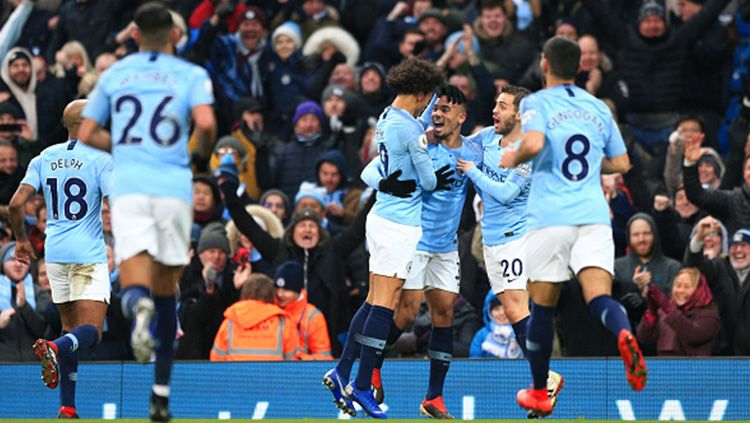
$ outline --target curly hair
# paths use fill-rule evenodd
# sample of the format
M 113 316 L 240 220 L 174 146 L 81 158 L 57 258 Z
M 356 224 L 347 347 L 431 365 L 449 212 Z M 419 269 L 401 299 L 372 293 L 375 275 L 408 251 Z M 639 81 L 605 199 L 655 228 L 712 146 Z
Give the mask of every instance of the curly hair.
M 391 69 L 387 77 L 387 84 L 398 94 L 422 94 L 431 93 L 444 82 L 444 75 L 434 63 L 418 58 L 411 57 L 406 59 Z

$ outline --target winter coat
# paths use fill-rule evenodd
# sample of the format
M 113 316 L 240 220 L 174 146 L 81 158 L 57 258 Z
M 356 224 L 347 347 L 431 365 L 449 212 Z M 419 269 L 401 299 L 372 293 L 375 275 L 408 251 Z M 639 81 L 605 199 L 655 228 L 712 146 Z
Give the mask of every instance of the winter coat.
M 224 319 L 216 335 L 210 355 L 210 361 L 277 361 L 297 359 L 299 354 L 299 338 L 293 322 L 291 316 L 276 305 L 250 299 L 241 301 L 233 305 L 224 312 Z
M 485 299 L 483 310 L 483 316 L 484 326 L 475 335 L 471 343 L 469 355 L 470 358 L 516 358 L 523 357 L 523 352 L 515 336 L 512 325 L 509 323 L 502 325 L 498 324 L 492 319 L 491 312 L 491 302 L 495 294 L 490 291 Z
M 265 260 L 269 261 L 275 267 L 286 261 L 292 260 L 304 264 L 306 271 L 306 288 L 309 295 L 308 300 L 323 313 L 328 326 L 328 331 L 334 351 L 340 347 L 336 339 L 336 335 L 346 330 L 350 317 L 344 313 L 347 292 L 345 271 L 347 258 L 364 240 L 366 217 L 374 203 L 374 195 L 364 206 L 350 228 L 331 239 L 323 228 L 319 226 L 320 239 L 317 246 L 311 249 L 304 249 L 296 245 L 292 238 L 294 227 L 290 226 L 286 231 L 282 239 L 274 238 L 262 229 L 245 211 L 243 206 L 228 186 L 222 185 L 226 203 L 233 221 L 240 232 L 250 240 Z
M 701 277 L 696 291 L 686 304 L 679 306 L 665 294 L 658 290 L 650 289 L 647 295 L 649 303 L 662 301 L 667 307 L 658 306 L 657 311 L 652 307 L 645 313 L 637 330 L 637 337 L 640 342 L 646 344 L 657 343 L 657 351 L 659 356 L 710 356 L 720 327 L 719 314 L 716 307 L 712 302 L 712 295 L 706 282 L 705 277 Z
M 662 211 L 652 210 L 652 215 L 656 224 L 657 229 L 662 239 L 662 244 L 664 255 L 670 258 L 681 261 L 686 248 L 690 241 L 690 237 L 697 222 L 707 215 L 701 209 L 686 219 L 684 219 L 672 208 L 670 207 Z M 723 240 L 728 240 L 725 227 L 722 224 L 722 230 Z
M 274 185 L 280 189 L 286 194 L 288 198 L 294 198 L 302 181 L 314 181 L 318 178 L 315 173 L 316 167 L 320 157 L 324 152 L 328 150 L 328 145 L 324 140 L 322 135 L 314 140 L 306 142 L 299 142 L 294 134 L 291 139 L 284 146 L 279 158 L 275 172 L 275 181 Z
M 90 0 L 85 2 L 77 1 L 69 1 L 62 4 L 58 12 L 59 19 L 46 53 L 47 64 L 55 64 L 55 53 L 67 42 L 71 40 L 80 41 L 84 46 L 90 58 L 94 59 L 103 52 L 113 51 L 116 46 L 113 35 L 119 28 L 124 27 L 127 22 L 117 22 L 125 14 L 123 9 L 129 6 L 129 2 L 125 2 L 117 0 Z
M 282 309 L 291 316 L 291 322 L 295 323 L 299 338 L 300 358 L 303 360 L 332 360 L 330 340 L 326 322 L 324 317 L 320 311 L 314 306 L 308 303 L 307 297 L 307 293 L 304 289 L 298 299 Z
M 731 190 L 716 190 L 710 191 L 703 188 L 700 183 L 698 173 L 698 166 L 696 164 L 691 166 L 683 166 L 683 177 L 686 194 L 689 200 L 698 207 L 704 210 L 725 224 L 729 233 L 734 234 L 738 229 L 750 227 L 750 187 L 745 183 Z
M 694 253 L 687 248 L 685 256 L 685 266 L 697 267 L 706 278 L 721 318 L 721 330 L 717 352 L 722 355 L 750 355 L 750 275 L 746 276 L 744 281 L 740 281 L 736 272 L 733 268 L 728 257 L 719 256 L 711 260 L 706 259 L 701 251 Z
M 316 179 L 317 183 L 321 190 L 323 196 L 327 203 L 336 203 L 344 209 L 344 213 L 342 217 L 330 216 L 327 219 L 334 222 L 337 226 L 348 226 L 353 222 L 359 210 L 360 198 L 362 190 L 350 187 L 349 184 L 349 175 L 347 162 L 342 154 L 339 150 L 332 150 L 321 155 L 316 165 L 315 174 L 319 176 L 319 170 L 323 162 L 333 163 L 337 168 L 341 177 L 341 182 L 334 192 L 330 193 L 325 192 L 325 188 L 322 187 L 320 179 Z
M 599 28 L 619 52 L 617 59 L 617 66 L 629 92 L 629 110 L 636 113 L 669 113 L 684 109 L 681 101 L 683 97 L 684 73 L 688 55 L 688 49 L 716 18 L 730 0 L 711 0 L 706 3 L 701 11 L 689 21 L 677 29 L 668 28 L 660 39 L 646 39 L 641 36 L 636 26 L 629 26 L 601 0 L 583 0 L 583 4 L 591 14 Z
M 202 275 L 203 266 L 196 254 L 186 269 L 180 282 L 180 293 L 178 315 L 184 334 L 180 339 L 176 353 L 176 357 L 180 359 L 208 359 L 212 343 L 222 322 L 224 312 L 240 298 L 240 291 L 234 287 L 233 278 L 235 271 L 235 265 L 228 259 L 225 268 L 220 274 L 220 280 L 217 280 L 216 291 L 212 294 L 206 293 L 205 282 Z
M 536 56 L 537 48 L 524 37 L 514 33 L 511 29 L 501 36 L 493 38 L 489 37 L 481 26 L 479 18 L 478 17 L 473 26 L 480 43 L 480 50 L 478 56 L 494 79 L 505 79 L 511 84 L 516 84 L 522 77 L 524 73 Z M 509 28 L 511 24 L 509 20 L 506 24 Z

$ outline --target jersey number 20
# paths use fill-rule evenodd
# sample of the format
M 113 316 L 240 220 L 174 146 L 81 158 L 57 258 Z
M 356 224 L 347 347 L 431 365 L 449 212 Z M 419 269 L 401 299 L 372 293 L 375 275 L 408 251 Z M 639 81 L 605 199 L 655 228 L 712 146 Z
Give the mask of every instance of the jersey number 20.
M 165 96 L 158 105 L 150 119 L 149 128 L 149 134 L 156 143 L 162 146 L 169 146 L 177 142 L 180 134 L 180 127 L 178 121 L 173 117 L 162 114 L 164 109 L 173 98 L 173 96 Z M 129 133 L 140 117 L 142 113 L 143 109 L 141 102 L 138 98 L 132 95 L 125 95 L 118 98 L 115 104 L 115 111 L 119 113 L 122 109 L 125 103 L 132 103 L 133 109 L 133 113 L 124 128 L 117 144 L 138 144 L 142 141 L 141 137 L 130 136 Z M 169 124 L 171 127 L 171 136 L 167 138 L 162 138 L 156 129 L 163 124 Z
M 84 181 L 78 178 L 73 177 L 65 180 L 62 188 L 65 195 L 66 199 L 63 205 L 63 210 L 65 218 L 69 220 L 80 220 L 85 216 L 88 210 L 88 206 L 85 200 L 85 196 L 87 193 L 87 187 Z M 59 220 L 59 215 L 58 211 L 59 203 L 58 178 L 47 178 L 46 183 L 50 189 L 52 214 L 55 220 Z M 77 211 L 73 211 L 76 204 Z
M 589 165 L 586 159 L 586 155 L 590 152 L 590 143 L 587 137 L 581 134 L 576 134 L 568 139 L 565 144 L 565 149 L 566 157 L 563 161 L 562 166 L 562 171 L 565 178 L 574 182 L 584 179 L 589 174 Z M 579 162 L 580 169 L 578 173 L 572 173 L 570 168 L 572 163 Z M 574 152 L 574 147 L 576 143 L 581 143 L 581 148 L 579 153 Z

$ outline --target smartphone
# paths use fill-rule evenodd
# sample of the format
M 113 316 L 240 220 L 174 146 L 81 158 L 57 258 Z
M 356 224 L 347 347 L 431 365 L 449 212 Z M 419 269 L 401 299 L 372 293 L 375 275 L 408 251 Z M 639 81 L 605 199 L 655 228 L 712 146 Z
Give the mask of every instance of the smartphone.
M 21 130 L 21 125 L 16 123 L 8 123 L 4 124 L 0 124 L 0 132 L 13 132 L 13 133 L 22 131 Z

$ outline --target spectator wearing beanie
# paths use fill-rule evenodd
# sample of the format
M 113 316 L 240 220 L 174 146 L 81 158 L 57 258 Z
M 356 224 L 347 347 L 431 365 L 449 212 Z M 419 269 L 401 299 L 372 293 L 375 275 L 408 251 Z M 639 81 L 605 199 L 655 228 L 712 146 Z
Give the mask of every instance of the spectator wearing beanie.
M 308 303 L 304 277 L 304 269 L 300 263 L 292 261 L 286 261 L 276 270 L 275 281 L 275 301 L 278 306 L 291 315 L 293 322 L 297 322 L 297 331 L 299 335 L 301 359 L 306 360 L 332 360 L 329 334 L 324 316 L 314 305 Z
M 223 155 L 219 150 L 223 147 L 231 147 L 239 155 L 234 157 L 233 163 L 238 169 L 240 179 L 244 187 L 245 194 L 253 201 L 257 201 L 262 191 L 272 186 L 271 162 L 280 152 L 282 143 L 268 130 L 262 104 L 256 98 L 244 97 L 233 103 L 233 120 L 231 136 L 221 137 L 217 143 L 209 162 L 210 169 L 215 170 L 220 166 Z M 197 144 L 197 139 L 192 135 L 189 146 L 191 151 L 195 151 Z
M 222 223 L 214 222 L 204 227 L 200 235 L 196 250 L 191 262 L 185 270 L 180 282 L 180 300 L 179 313 L 180 323 L 184 332 L 175 356 L 181 359 L 207 359 L 215 335 L 223 319 L 223 313 L 228 307 L 239 299 L 240 290 L 235 287 L 233 281 L 236 266 L 228 258 L 230 251 L 229 242 L 226 231 Z
M 278 266 L 289 260 L 304 264 L 307 271 L 307 285 L 308 301 L 322 312 L 328 325 L 329 336 L 335 353 L 341 347 L 335 337 L 346 330 L 350 316 L 341 310 L 345 310 L 347 290 L 346 283 L 346 263 L 351 253 L 364 242 L 364 232 L 366 217 L 374 202 L 373 195 L 357 216 L 350 228 L 332 238 L 322 226 L 318 215 L 308 210 L 295 213 L 282 239 L 275 239 L 265 232 L 245 210 L 235 194 L 238 181 L 230 176 L 222 180 L 221 188 L 232 219 L 239 230 L 258 250 L 265 259 Z
M 304 182 L 300 188 L 300 192 L 314 190 L 323 196 L 323 206 L 327 212 L 328 219 L 338 227 L 351 225 L 359 210 L 359 199 L 363 190 L 351 186 L 348 169 L 348 162 L 339 150 L 332 150 L 322 155 L 316 166 L 317 179 L 315 184 Z
M 274 121 L 289 122 L 294 114 L 294 105 L 301 100 L 310 96 L 309 87 L 310 79 L 305 68 L 304 57 L 301 52 L 302 42 L 302 35 L 299 27 L 295 22 L 287 21 L 275 29 L 271 37 L 272 52 L 266 65 L 265 75 L 270 91 L 269 99 Z
M 391 97 L 391 93 L 386 83 L 386 71 L 381 63 L 374 61 L 370 61 L 364 63 L 359 72 L 359 87 L 364 103 L 364 108 L 363 113 L 366 118 L 372 117 L 377 118 L 388 105 Z
M 293 198 L 301 182 L 315 180 L 315 166 L 320 155 L 328 149 L 323 140 L 322 134 L 324 117 L 321 107 L 313 101 L 305 101 L 297 106 L 292 121 L 294 132 L 282 150 L 280 158 L 277 162 L 277 167 L 275 173 L 275 186 L 284 192 L 289 198 Z
M 322 103 L 329 134 L 326 142 L 330 149 L 338 149 L 344 156 L 350 170 L 346 175 L 358 179 L 360 173 L 364 166 L 359 157 L 359 153 L 368 125 L 363 109 L 364 105 L 362 96 L 337 84 L 331 84 L 323 91 Z
M 242 288 L 241 300 L 226 310 L 225 317 L 215 338 L 210 354 L 211 361 L 270 361 L 293 360 L 299 358 L 299 338 L 290 315 L 273 303 L 274 295 L 274 284 L 266 275 L 250 275 Z
M 220 192 L 216 183 L 212 178 L 198 176 L 193 179 L 193 222 L 202 228 L 213 222 L 223 223 L 222 215 L 224 210 L 224 207 Z

